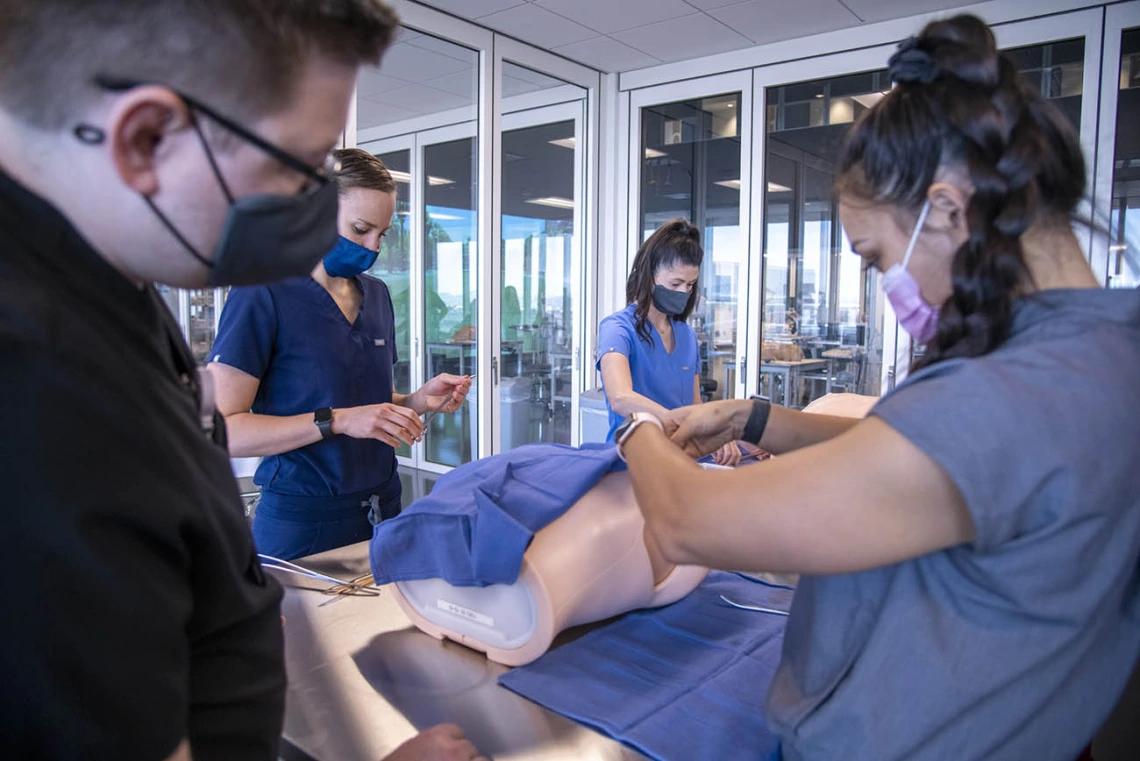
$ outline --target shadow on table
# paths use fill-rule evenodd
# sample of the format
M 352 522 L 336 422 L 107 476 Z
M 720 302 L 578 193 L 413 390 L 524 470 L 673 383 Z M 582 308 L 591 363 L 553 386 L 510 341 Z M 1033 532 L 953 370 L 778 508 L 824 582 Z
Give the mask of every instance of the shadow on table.
M 483 655 L 455 643 L 437 640 L 413 628 L 378 635 L 352 657 L 367 682 L 419 730 L 442 723 L 454 723 L 462 727 L 481 753 L 487 756 L 506 754 L 553 743 L 568 737 L 577 726 L 564 718 L 551 713 L 499 686 L 496 679 L 508 668 L 491 662 Z

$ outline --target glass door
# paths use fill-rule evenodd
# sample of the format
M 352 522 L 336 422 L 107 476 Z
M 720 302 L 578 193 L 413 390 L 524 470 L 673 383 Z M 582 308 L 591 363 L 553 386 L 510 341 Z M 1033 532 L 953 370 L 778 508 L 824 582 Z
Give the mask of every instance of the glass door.
M 423 175 L 418 180 L 422 194 L 423 271 L 421 312 L 424 334 L 422 374 L 424 381 L 444 372 L 459 375 L 475 375 L 477 366 L 480 310 L 478 304 L 478 233 L 477 142 L 474 125 L 460 125 L 420 134 L 418 140 Z M 433 416 L 424 435 L 423 463 L 454 467 L 478 458 L 479 401 L 477 391 L 468 396 L 468 402 L 457 414 Z
M 529 443 L 575 444 L 579 380 L 584 238 L 581 234 L 584 156 L 584 119 L 586 90 L 509 62 L 503 62 L 504 86 L 501 163 L 500 337 L 499 358 L 498 452 Z M 569 98 L 568 102 L 544 106 L 540 104 Z
M 478 247 L 479 225 L 478 141 L 479 55 L 476 50 L 405 27 L 385 57 L 382 70 L 366 69 L 361 74 L 357 92 L 357 145 L 383 159 L 397 184 L 397 213 L 371 273 L 385 282 L 392 294 L 399 359 L 394 369 L 394 385 L 402 394 L 413 391 L 439 373 L 475 375 L 479 349 Z M 432 416 L 421 444 L 396 450 L 405 465 L 440 472 L 478 457 L 479 401 L 475 388 L 459 414 Z
M 638 212 L 626 252 L 630 263 L 639 245 L 664 223 L 681 216 L 701 229 L 704 258 L 699 278 L 697 306 L 690 319 L 700 345 L 700 386 L 702 401 L 737 398 L 744 394 L 747 325 L 749 212 L 751 74 L 728 75 L 638 91 L 631 96 L 631 204 Z M 624 295 L 624 283 L 614 290 Z
M 788 407 L 801 408 L 816 398 L 832 391 L 879 395 L 882 363 L 883 299 L 874 277 L 863 271 L 858 258 L 851 254 L 840 224 L 833 188 L 841 145 L 852 126 L 891 87 L 883 69 L 768 87 L 764 91 L 766 135 L 763 198 L 763 327 L 759 341 L 758 393 Z
M 1140 118 L 1140 3 L 1129 3 L 1107 8 L 1102 81 L 1102 103 L 1097 195 L 1097 220 L 1107 219 L 1108 239 L 1101 241 L 1099 255 L 1093 261 L 1096 274 L 1110 288 L 1134 288 L 1140 286 L 1140 139 L 1134 126 Z

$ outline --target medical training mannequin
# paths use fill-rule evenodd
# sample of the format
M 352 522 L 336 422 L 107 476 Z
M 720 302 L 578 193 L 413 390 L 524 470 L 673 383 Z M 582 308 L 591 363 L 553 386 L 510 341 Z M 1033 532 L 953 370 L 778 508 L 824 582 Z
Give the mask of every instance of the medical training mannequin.
M 720 402 L 680 409 L 630 428 L 622 445 L 651 538 L 669 561 L 735 569 L 801 573 L 765 712 L 786 760 L 1072 761 L 1108 716 L 1140 653 L 1140 519 L 1136 454 L 1140 423 L 1133 407 L 1140 382 L 1140 291 L 1101 289 L 1071 225 L 1086 190 L 1086 162 L 1075 129 L 998 48 L 992 33 L 976 16 L 959 16 L 932 23 L 901 45 L 888 64 L 894 87 L 858 121 L 836 166 L 840 216 L 854 252 L 883 275 L 882 284 L 903 328 L 928 351 L 909 376 L 861 420 L 808 415 L 758 402 Z M 691 460 L 741 436 L 778 456 L 732 473 L 703 473 Z
M 644 540 L 644 520 L 636 503 L 628 472 L 608 473 L 560 517 L 536 533 L 525 554 L 518 580 L 513 584 L 482 587 L 454 587 L 439 579 L 395 582 L 395 597 L 418 628 L 434 636 L 454 640 L 486 653 L 491 660 L 511 666 L 526 664 L 544 653 L 561 630 L 601 620 L 635 609 L 666 605 L 683 598 L 704 579 L 707 569 L 670 563 Z

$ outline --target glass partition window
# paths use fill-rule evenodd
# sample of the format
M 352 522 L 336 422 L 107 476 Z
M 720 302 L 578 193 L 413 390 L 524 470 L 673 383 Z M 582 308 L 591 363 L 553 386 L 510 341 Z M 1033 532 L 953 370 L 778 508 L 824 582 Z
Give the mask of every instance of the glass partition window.
M 579 285 L 573 279 L 581 264 L 581 254 L 574 226 L 578 198 L 576 178 L 580 138 L 574 114 L 582 112 L 585 90 L 505 61 L 503 68 L 505 128 L 502 134 L 502 198 L 500 382 L 500 450 L 505 451 L 524 444 L 540 442 L 571 444 L 573 397 L 577 390 L 574 378 L 573 348 L 576 320 L 580 320 Z M 565 97 L 579 98 L 563 105 L 548 105 Z
M 425 380 L 444 372 L 460 375 L 474 375 L 476 367 L 479 312 L 477 298 L 478 218 L 476 141 L 473 137 L 427 145 L 423 149 L 424 177 L 420 179 L 424 200 L 424 283 L 423 322 L 425 329 Z M 455 467 L 477 457 L 477 395 L 473 395 L 457 415 L 434 415 L 425 434 L 426 458 L 429 462 Z
M 763 319 L 759 392 L 778 403 L 797 408 L 832 390 L 875 395 L 880 393 L 883 316 L 881 295 L 874 278 L 863 271 L 859 258 L 851 252 L 839 221 L 833 188 L 840 146 L 854 122 L 890 89 L 885 70 L 768 88 L 766 122 Z
M 1140 239 L 1140 134 L 1134 126 L 1140 122 L 1140 28 L 1123 31 L 1122 37 L 1119 87 L 1117 111 L 1110 225 L 1112 234 L 1109 255 L 1108 286 L 1116 288 L 1134 288 L 1140 285 L 1140 258 L 1137 254 L 1137 243 Z
M 394 310 L 396 343 L 398 359 L 393 369 L 394 388 L 401 393 L 412 392 L 412 361 L 410 279 L 411 255 L 410 188 L 411 178 L 411 150 L 398 150 L 377 154 L 396 181 L 397 203 L 392 224 L 382 241 L 378 258 L 368 274 L 383 280 L 390 292 Z M 411 457 L 411 449 L 405 444 L 397 448 L 398 456 Z
M 405 393 L 440 373 L 475 375 L 478 355 L 478 198 L 477 191 L 479 67 L 479 51 L 404 27 L 385 56 L 382 69 L 362 69 L 357 94 L 357 144 L 383 158 L 397 184 L 397 213 L 372 273 L 386 282 L 392 295 L 399 360 L 393 372 L 396 389 Z M 415 452 L 403 446 L 397 452 L 419 464 L 455 467 L 477 457 L 479 398 L 474 389 L 460 413 L 432 415 L 423 442 Z
M 739 92 L 642 108 L 640 237 L 643 241 L 662 224 L 680 216 L 687 219 L 701 230 L 705 257 L 700 273 L 698 302 L 690 321 L 700 344 L 702 397 L 707 400 L 733 397 L 736 381 L 736 326 L 741 306 L 738 302 L 739 286 L 747 271 L 746 249 L 740 231 L 741 143 L 739 117 L 741 98 Z

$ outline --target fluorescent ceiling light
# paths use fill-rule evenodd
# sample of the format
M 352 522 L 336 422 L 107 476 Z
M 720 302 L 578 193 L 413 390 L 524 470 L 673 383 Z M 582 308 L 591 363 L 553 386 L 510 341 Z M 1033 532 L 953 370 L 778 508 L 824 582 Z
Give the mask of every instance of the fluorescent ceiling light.
M 793 189 L 784 185 L 770 181 L 767 184 L 767 190 L 771 193 L 789 192 Z
M 574 209 L 574 202 L 569 199 L 557 197 L 545 197 L 541 198 L 527 200 L 527 203 L 563 209 Z
M 433 220 L 446 221 L 455 221 L 462 220 L 464 217 L 453 215 L 440 213 L 428 212 L 428 217 Z
M 576 146 L 576 137 L 567 137 L 548 141 L 549 144 L 570 149 L 574 149 Z
M 395 182 L 409 184 L 411 181 L 411 175 L 406 172 L 395 170 L 389 170 L 390 175 Z M 451 179 L 432 176 L 428 176 L 429 185 L 436 186 L 454 184 L 455 181 Z
M 653 158 L 662 157 L 666 156 L 666 153 L 652 148 L 646 148 L 645 151 L 645 159 Z
M 728 180 L 715 182 L 716 185 L 728 188 L 739 190 L 741 186 L 741 183 L 739 179 Z

